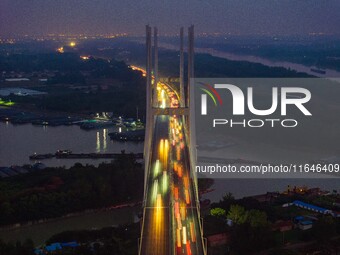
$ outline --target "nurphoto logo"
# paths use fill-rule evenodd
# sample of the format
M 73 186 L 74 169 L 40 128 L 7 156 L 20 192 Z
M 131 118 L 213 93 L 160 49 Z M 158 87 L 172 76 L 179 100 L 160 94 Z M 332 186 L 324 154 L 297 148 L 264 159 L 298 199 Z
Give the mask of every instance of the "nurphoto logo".
M 231 84 L 215 84 L 212 86 L 208 84 L 204 83 L 202 88 L 201 86 L 201 91 L 205 92 L 201 96 L 201 115 L 208 115 L 208 96 L 210 97 L 216 108 L 218 105 L 225 108 L 228 107 L 232 107 L 232 116 L 245 116 L 246 105 L 250 113 L 257 116 L 269 116 L 278 111 L 278 107 L 281 116 L 287 116 L 287 106 L 291 105 L 300 110 L 303 115 L 308 116 L 312 115 L 310 111 L 303 105 L 310 101 L 311 97 L 311 93 L 308 89 L 299 87 L 272 87 L 271 100 L 271 106 L 266 109 L 257 109 L 254 105 L 254 98 L 253 87 L 247 87 L 247 92 L 246 96 L 238 86 Z M 214 118 L 212 123 L 214 128 L 218 125 L 228 125 L 231 127 L 235 126 L 252 127 L 256 128 L 265 126 L 267 122 L 272 128 L 278 123 L 280 123 L 282 127 L 296 127 L 299 122 L 295 119 L 260 118 L 252 119 L 244 119 L 240 121 L 233 121 L 233 119 L 218 118 Z M 232 97 L 232 103 L 224 104 L 221 95 L 227 95 L 225 94 L 230 93 Z M 224 91 L 220 94 L 217 90 Z

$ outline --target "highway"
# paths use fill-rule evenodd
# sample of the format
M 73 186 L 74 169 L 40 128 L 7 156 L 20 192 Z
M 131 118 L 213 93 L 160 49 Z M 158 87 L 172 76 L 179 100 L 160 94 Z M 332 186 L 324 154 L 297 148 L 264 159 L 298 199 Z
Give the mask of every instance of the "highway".
M 142 230 L 139 254 L 144 255 L 165 255 L 169 254 L 201 255 L 205 254 L 203 247 L 202 231 L 199 222 L 199 208 L 195 193 L 195 183 L 190 170 L 189 149 L 187 145 L 187 135 L 183 125 L 184 121 L 184 116 L 174 116 L 162 115 L 155 117 L 150 160 L 150 167 L 147 173 L 147 182 L 142 223 Z M 178 95 L 163 83 L 158 83 L 157 88 L 158 107 L 163 108 L 177 108 L 179 99 Z

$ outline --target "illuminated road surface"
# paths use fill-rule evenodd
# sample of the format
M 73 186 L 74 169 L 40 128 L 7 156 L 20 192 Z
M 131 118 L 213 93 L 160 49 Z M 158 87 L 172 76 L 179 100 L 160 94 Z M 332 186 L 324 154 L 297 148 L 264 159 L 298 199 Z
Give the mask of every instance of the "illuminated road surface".
M 183 125 L 183 116 L 157 116 L 155 120 L 155 126 L 152 141 L 150 170 L 148 172 L 144 213 L 143 211 L 142 232 L 140 247 L 140 254 L 145 255 L 189 254 L 198 255 L 204 255 L 203 248 L 197 203 L 194 192 L 194 182 L 190 174 L 189 153 L 189 149 L 187 146 L 187 139 Z M 158 104 L 161 108 L 178 106 L 178 96 L 163 84 L 158 84 Z

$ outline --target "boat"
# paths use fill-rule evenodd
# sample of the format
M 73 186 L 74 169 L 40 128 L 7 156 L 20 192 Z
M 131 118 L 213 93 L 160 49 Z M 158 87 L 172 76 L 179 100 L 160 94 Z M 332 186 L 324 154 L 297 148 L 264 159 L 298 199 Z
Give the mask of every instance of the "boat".
M 116 132 L 110 133 L 108 134 L 112 140 L 125 141 L 133 141 L 137 142 L 144 141 L 145 135 L 145 130 L 143 129 L 139 130 L 138 130 L 123 132 Z
M 72 154 L 72 151 L 70 150 L 56 150 L 58 151 L 54 154 L 57 156 L 68 155 Z
M 29 156 L 29 159 L 32 160 L 37 160 L 44 159 L 53 158 L 54 156 L 54 155 L 50 153 L 46 154 L 38 154 L 34 153 L 34 154 Z

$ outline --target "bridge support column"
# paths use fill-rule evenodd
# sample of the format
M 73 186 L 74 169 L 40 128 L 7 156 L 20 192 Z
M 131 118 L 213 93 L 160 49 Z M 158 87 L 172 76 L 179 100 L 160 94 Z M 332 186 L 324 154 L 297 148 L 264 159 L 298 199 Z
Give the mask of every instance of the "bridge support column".
M 184 83 L 184 31 L 183 27 L 181 27 L 180 32 L 180 105 L 181 107 L 185 107 L 185 100 Z
M 151 111 L 152 109 L 152 73 L 151 75 L 152 67 L 152 45 L 151 41 L 152 33 L 150 25 L 146 25 L 146 54 L 147 52 L 146 70 L 147 74 L 146 79 L 147 79 L 146 86 L 146 121 L 145 128 L 144 151 L 145 174 L 144 187 L 144 199 L 146 194 L 147 186 L 147 179 L 149 166 L 150 156 L 150 149 L 153 130 L 153 116 Z M 145 200 L 142 204 L 144 205 Z
M 159 80 L 158 69 L 158 31 L 157 27 L 154 27 L 154 76 L 153 93 L 153 97 L 152 101 L 153 101 L 152 105 L 153 107 L 157 107 L 157 84 Z
M 188 29 L 188 79 L 187 83 L 186 100 L 186 106 L 189 107 L 190 107 L 190 79 L 194 77 L 194 27 L 192 24 Z

